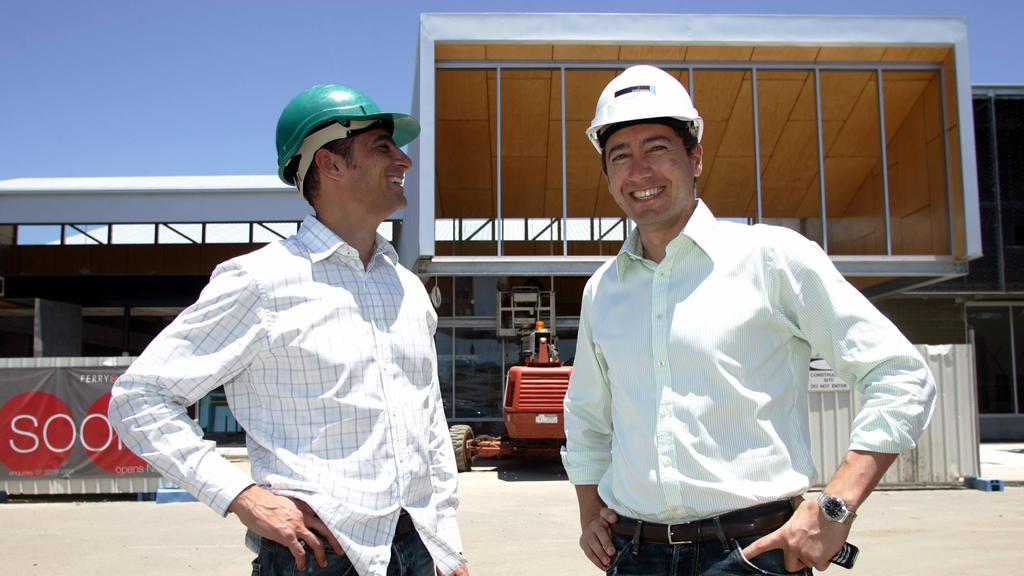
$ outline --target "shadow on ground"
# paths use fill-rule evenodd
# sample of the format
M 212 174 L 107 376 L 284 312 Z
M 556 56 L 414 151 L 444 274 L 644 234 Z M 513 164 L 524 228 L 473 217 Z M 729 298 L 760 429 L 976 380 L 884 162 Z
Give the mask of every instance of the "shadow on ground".
M 483 468 L 494 468 L 497 473 L 497 478 L 502 481 L 511 482 L 527 481 L 531 482 L 546 481 L 567 481 L 567 476 L 560 460 L 539 460 L 486 458 L 486 459 L 479 458 L 474 461 L 473 466 Z

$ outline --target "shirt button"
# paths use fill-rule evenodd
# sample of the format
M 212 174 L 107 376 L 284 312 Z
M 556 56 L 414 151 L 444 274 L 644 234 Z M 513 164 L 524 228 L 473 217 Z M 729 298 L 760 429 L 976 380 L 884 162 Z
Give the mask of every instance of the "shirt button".
M 665 456 L 663 457 L 662 457 L 661 461 L 664 466 L 669 466 L 671 463 L 670 457 Z
M 664 361 L 659 361 L 658 364 L 659 367 L 664 367 L 665 363 Z
M 669 409 L 665 408 L 663 408 L 660 413 L 661 417 L 665 418 L 669 418 L 670 413 Z
M 661 319 L 663 318 L 663 314 L 659 313 L 656 316 L 657 319 Z

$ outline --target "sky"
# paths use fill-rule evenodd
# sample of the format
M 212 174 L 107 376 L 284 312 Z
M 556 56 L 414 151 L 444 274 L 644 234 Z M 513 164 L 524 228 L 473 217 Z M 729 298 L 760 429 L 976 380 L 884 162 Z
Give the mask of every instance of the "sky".
M 318 83 L 345 83 L 367 92 L 385 111 L 410 112 L 420 12 L 529 12 L 779 14 L 838 14 L 967 17 L 971 83 L 1024 85 L 1019 24 L 1024 18 L 1024 3 L 1019 0 L 861 0 L 857 2 L 786 0 L 765 1 L 715 0 L 702 3 L 660 0 L 528 0 L 497 2 L 460 0 L 391 1 L 303 0 L 4 0 L 0 15 L 0 180 L 16 178 L 117 176 L 251 175 L 276 173 L 275 126 L 282 107 L 300 90 Z

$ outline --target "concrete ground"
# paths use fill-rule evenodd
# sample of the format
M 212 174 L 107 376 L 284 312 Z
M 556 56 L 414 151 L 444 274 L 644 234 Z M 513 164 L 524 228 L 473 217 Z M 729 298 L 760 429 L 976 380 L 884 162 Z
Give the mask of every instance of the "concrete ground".
M 243 529 L 234 517 L 221 518 L 197 502 L 165 504 L 128 501 L 43 501 L 14 498 L 0 506 L 0 574 L 23 576 L 82 576 L 117 573 L 153 576 L 196 574 L 216 576 L 246 574 L 252 556 L 243 545 Z M 1008 481 L 1004 493 L 964 489 L 877 491 L 861 509 L 849 540 L 862 548 L 855 575 L 909 575 L 1020 574 L 1024 525 L 1020 518 L 1024 503 L 1024 444 L 982 446 L 982 476 Z M 578 525 L 574 492 L 558 464 L 490 461 L 459 477 L 464 501 L 459 513 L 466 552 L 474 575 L 494 576 L 530 574 L 595 575 L 601 573 L 588 563 L 577 547 Z M 832 567 L 830 574 L 844 573 L 841 568 Z

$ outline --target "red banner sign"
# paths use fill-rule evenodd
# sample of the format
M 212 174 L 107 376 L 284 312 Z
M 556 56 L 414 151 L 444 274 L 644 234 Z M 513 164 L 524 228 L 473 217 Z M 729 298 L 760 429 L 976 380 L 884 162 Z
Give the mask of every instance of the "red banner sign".
M 125 367 L 98 367 L 82 368 L 59 367 L 55 368 L 0 368 L 0 480 L 20 478 L 90 478 L 112 476 L 158 477 L 148 464 L 125 447 L 114 431 L 107 416 L 111 388 Z

